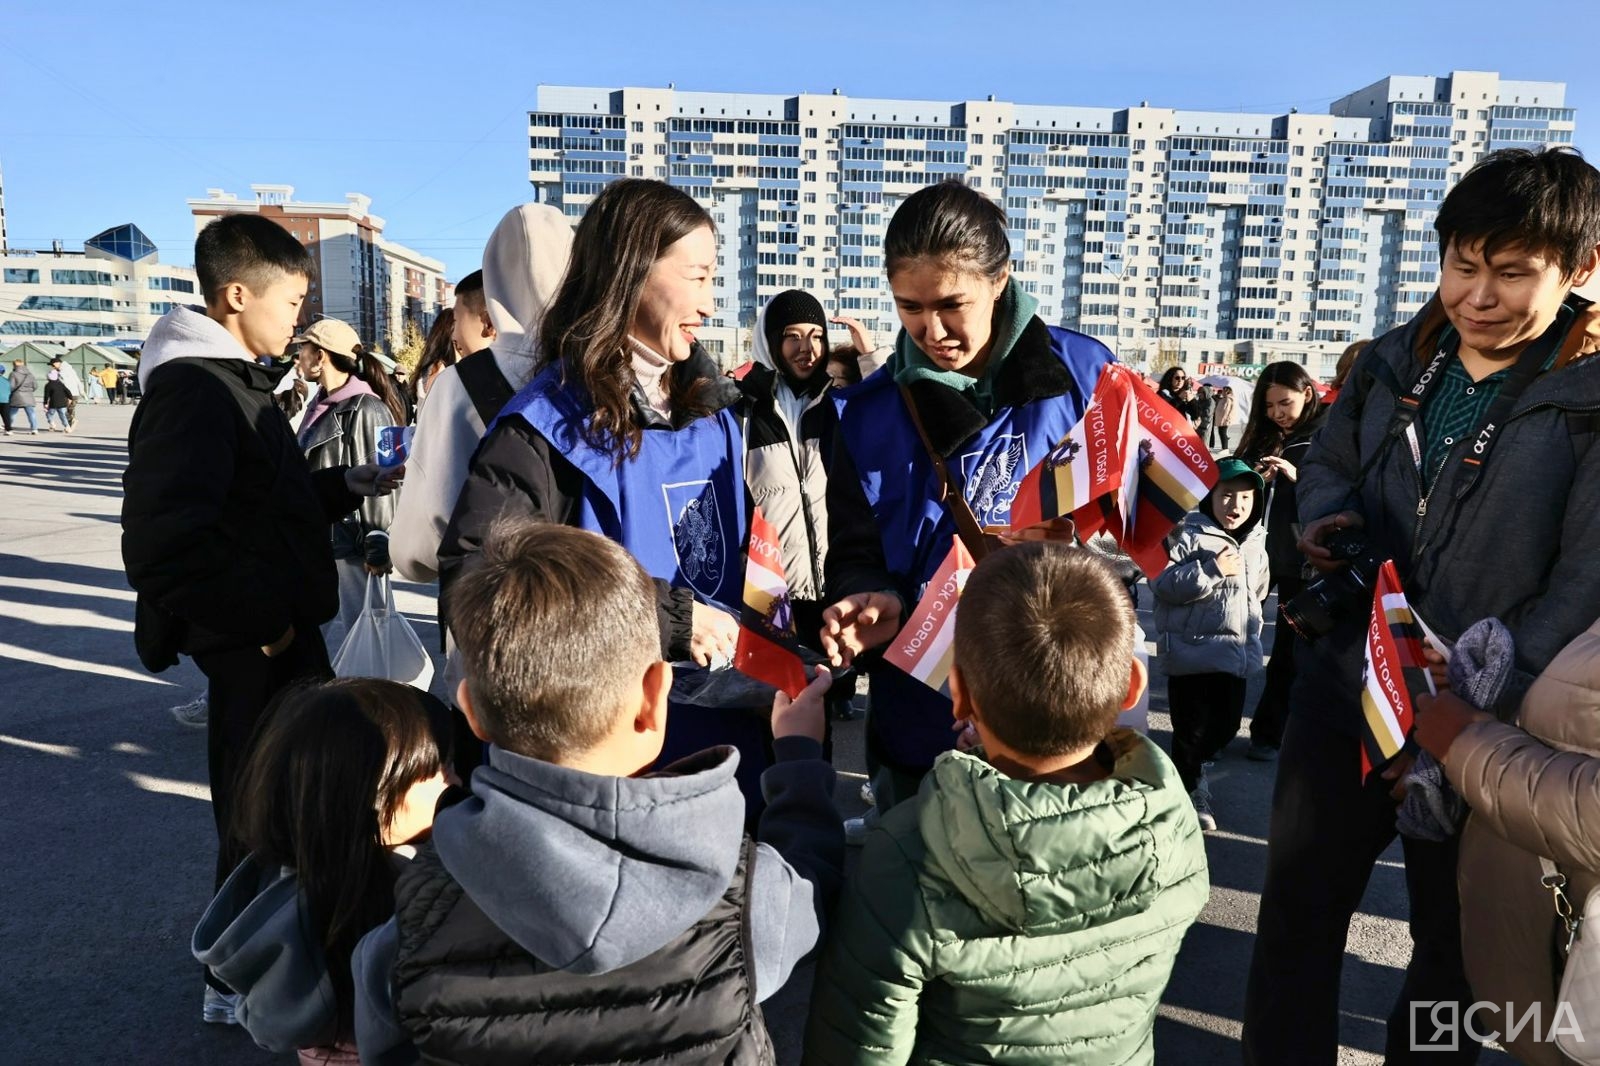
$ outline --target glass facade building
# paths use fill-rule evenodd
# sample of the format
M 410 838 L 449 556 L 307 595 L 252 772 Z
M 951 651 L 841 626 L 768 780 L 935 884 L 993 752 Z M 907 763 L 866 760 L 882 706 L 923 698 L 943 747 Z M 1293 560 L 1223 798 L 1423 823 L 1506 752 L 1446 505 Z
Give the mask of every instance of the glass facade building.
M 1501 147 L 1570 144 L 1575 122 L 1561 83 L 1503 80 L 1496 73 L 1459 71 L 1443 77 L 1389 77 L 1334 102 L 1327 114 L 1213 113 L 1154 107 L 1098 108 L 1006 102 L 865 99 L 833 94 L 767 95 L 543 86 L 529 115 L 528 176 L 539 198 L 577 218 L 607 183 L 626 176 L 662 179 L 688 191 L 711 212 L 720 233 L 715 318 L 704 336 L 731 363 L 746 348 L 759 306 L 786 287 L 813 289 L 829 311 L 861 318 L 884 339 L 897 325 L 881 262 L 884 228 L 901 200 L 932 182 L 961 179 L 998 202 L 1008 215 L 1015 279 L 1038 299 L 1043 318 L 1097 336 L 1131 362 L 1300 358 L 1325 375 L 1346 343 L 1402 324 L 1429 299 L 1439 275 L 1432 219 L 1446 191 L 1481 155 Z

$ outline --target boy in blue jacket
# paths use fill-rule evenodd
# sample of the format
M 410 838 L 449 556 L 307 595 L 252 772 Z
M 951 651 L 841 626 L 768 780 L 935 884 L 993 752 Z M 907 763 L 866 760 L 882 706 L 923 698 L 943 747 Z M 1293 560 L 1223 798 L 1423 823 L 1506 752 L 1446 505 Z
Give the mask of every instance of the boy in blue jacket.
M 772 717 L 776 762 L 761 778 L 767 804 L 755 842 L 746 838 L 735 748 L 713 748 L 647 776 L 661 749 L 673 670 L 661 658 L 653 584 L 622 547 L 590 532 L 522 519 L 502 521 L 453 588 L 448 621 L 463 653 L 465 678 L 456 696 L 476 735 L 490 744 L 488 764 L 473 773 L 472 798 L 439 815 L 431 840 L 396 885 L 397 917 L 362 940 L 355 959 L 357 1045 L 366 1066 L 427 1061 L 759 1061 L 772 1052 L 757 1004 L 777 991 L 820 938 L 821 920 L 843 873 L 844 835 L 831 798 L 835 772 L 822 758 L 824 673 L 793 702 L 779 693 Z

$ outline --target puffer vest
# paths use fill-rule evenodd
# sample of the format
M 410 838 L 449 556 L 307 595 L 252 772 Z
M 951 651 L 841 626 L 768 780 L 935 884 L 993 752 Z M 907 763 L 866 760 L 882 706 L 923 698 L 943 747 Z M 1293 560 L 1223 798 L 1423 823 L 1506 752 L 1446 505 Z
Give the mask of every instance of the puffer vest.
M 775 1062 L 773 1047 L 753 995 L 747 885 L 755 845 L 748 839 L 727 892 L 698 923 L 647 957 L 609 973 L 585 976 L 554 968 L 517 945 L 477 907 L 443 865 L 432 845 L 425 846 L 396 883 L 398 951 L 393 975 L 398 1018 L 427 1064 L 510 1063 L 544 1066 L 587 1064 L 725 1064 L 731 1066 L 765 1066 Z

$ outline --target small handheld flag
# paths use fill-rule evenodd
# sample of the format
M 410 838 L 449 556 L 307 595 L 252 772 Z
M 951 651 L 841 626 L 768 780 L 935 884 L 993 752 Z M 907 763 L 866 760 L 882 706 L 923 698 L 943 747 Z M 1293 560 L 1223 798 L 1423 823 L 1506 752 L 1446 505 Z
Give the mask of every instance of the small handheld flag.
M 1126 442 L 1128 460 L 1138 463 L 1133 495 L 1124 513 L 1127 525 L 1119 543 L 1153 580 L 1170 562 L 1163 541 L 1175 525 L 1205 497 L 1217 482 L 1217 465 L 1199 436 L 1184 416 L 1169 405 L 1146 381 L 1130 374 L 1137 415 L 1133 438 Z M 1130 487 L 1125 480 L 1124 493 Z
M 1125 427 L 1132 414 L 1132 393 L 1125 374 L 1113 364 L 1102 373 L 1083 417 L 1021 481 L 1010 512 L 1013 531 L 1065 516 L 1072 516 L 1121 487 L 1124 470 L 1119 458 Z
M 1415 698 L 1423 694 L 1435 694 L 1435 687 L 1423 656 L 1423 629 L 1409 604 L 1399 580 L 1394 562 L 1387 561 L 1380 567 L 1375 587 L 1373 609 L 1366 638 L 1363 689 L 1362 779 L 1367 779 L 1374 767 L 1382 766 L 1401 752 L 1413 727 Z
M 778 536 L 757 506 L 753 513 L 740 624 L 733 665 L 744 674 L 782 690 L 793 700 L 807 684 L 798 644 L 789 588 L 784 571 Z
M 956 609 L 967 578 L 977 564 L 959 538 L 955 537 L 950 551 L 932 579 L 908 621 L 884 652 L 884 660 L 935 690 L 949 695 L 948 680 L 952 663 Z

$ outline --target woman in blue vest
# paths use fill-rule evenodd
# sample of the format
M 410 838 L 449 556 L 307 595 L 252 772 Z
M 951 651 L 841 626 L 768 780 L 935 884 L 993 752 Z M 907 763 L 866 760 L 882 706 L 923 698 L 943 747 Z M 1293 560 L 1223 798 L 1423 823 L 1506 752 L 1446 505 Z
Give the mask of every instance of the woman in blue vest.
M 1005 215 L 998 206 L 964 184 L 946 181 L 909 196 L 891 218 L 884 244 L 888 278 L 902 326 L 889 364 L 835 399 L 841 424 L 828 484 L 829 544 L 824 576 L 831 604 L 824 613 L 823 646 L 836 666 L 891 640 L 951 547 L 957 527 L 931 453 L 943 462 L 952 495 L 964 500 L 979 526 L 1006 526 L 1019 481 L 1082 416 L 1101 371 L 1114 357 L 1099 341 L 1046 323 L 1036 316 L 1037 301 L 1011 277 L 1012 256 Z M 910 796 L 936 757 L 954 745 L 950 699 L 881 661 L 871 667 L 868 754 L 874 765 L 874 795 L 881 811 Z
M 576 230 L 568 269 L 539 330 L 541 368 L 492 423 L 474 458 L 439 551 L 441 595 L 446 613 L 453 578 L 502 514 L 529 515 L 602 533 L 626 547 L 654 579 L 664 658 L 710 666 L 726 663 L 733 655 L 744 576 L 742 558 L 746 529 L 743 446 L 735 409 L 741 393 L 696 343 L 696 331 L 715 313 L 713 291 L 718 248 L 711 218 L 690 196 L 663 183 L 628 178 L 609 185 L 587 210 Z M 746 753 L 739 775 L 747 796 L 757 795 L 766 724 L 742 712 L 686 708 L 671 717 L 664 761 L 715 744 L 736 744 Z

